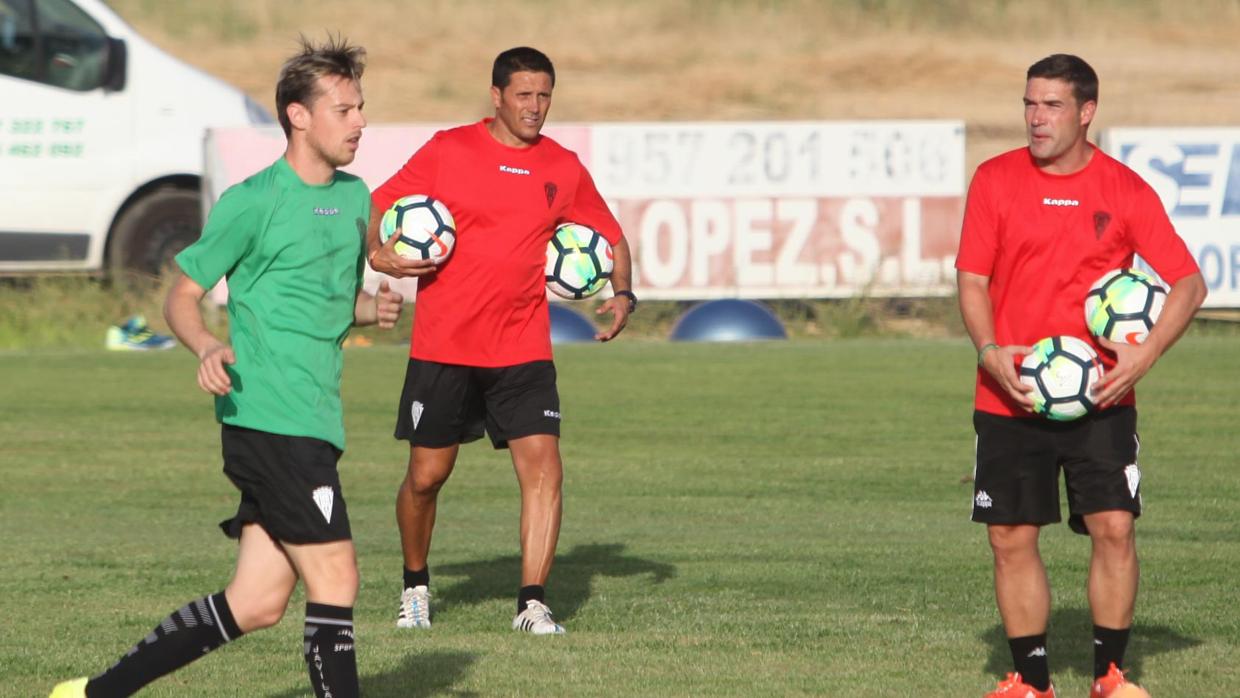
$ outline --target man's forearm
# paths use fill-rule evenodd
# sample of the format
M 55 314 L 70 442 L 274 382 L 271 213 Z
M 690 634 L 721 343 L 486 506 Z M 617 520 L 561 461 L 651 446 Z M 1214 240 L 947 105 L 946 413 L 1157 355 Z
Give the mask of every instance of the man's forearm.
M 632 266 L 630 249 L 626 238 L 622 237 L 613 248 L 613 269 L 611 279 L 611 284 L 613 291 L 632 290 Z
M 1145 342 L 1154 346 L 1160 356 L 1172 347 L 1186 330 L 1196 312 L 1204 300 L 1207 292 L 1204 280 L 1199 272 L 1178 280 L 1171 288 L 1158 319 Z

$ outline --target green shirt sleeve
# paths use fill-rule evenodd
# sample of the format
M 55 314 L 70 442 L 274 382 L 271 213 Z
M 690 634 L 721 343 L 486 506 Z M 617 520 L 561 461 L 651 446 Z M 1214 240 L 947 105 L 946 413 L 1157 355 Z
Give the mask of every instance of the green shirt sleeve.
M 225 191 L 210 213 L 200 239 L 177 255 L 176 260 L 182 272 L 204 289 L 210 289 L 222 278 L 229 274 L 254 245 L 260 229 L 262 210 L 256 199 L 241 186 L 234 186 Z

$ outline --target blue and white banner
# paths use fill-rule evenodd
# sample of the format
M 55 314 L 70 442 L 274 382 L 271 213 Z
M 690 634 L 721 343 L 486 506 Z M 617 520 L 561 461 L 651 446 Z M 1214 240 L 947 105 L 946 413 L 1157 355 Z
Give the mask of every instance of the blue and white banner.
M 1159 195 L 1173 223 L 1197 260 L 1209 290 L 1206 307 L 1240 308 L 1240 128 L 1114 128 L 1104 132 L 1103 145 L 1105 151 L 1123 162 L 1143 177 Z

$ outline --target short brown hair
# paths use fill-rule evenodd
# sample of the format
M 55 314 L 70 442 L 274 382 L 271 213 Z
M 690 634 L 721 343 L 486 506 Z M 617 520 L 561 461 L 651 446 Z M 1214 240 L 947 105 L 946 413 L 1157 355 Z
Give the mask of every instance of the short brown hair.
M 315 45 L 303 35 L 299 37 L 301 51 L 287 60 L 282 66 L 276 86 L 276 105 L 277 117 L 287 137 L 291 135 L 291 126 L 286 110 L 290 104 L 299 103 L 308 106 L 319 96 L 317 82 L 320 77 L 333 76 L 359 81 L 364 71 L 366 52 L 361 46 L 350 45 L 345 37 L 329 35 L 322 45 Z
M 1099 81 L 1097 74 L 1089 64 L 1077 56 L 1069 54 L 1053 54 L 1033 64 L 1027 71 L 1027 80 L 1035 78 L 1058 79 L 1068 83 L 1072 86 L 1074 96 L 1079 105 L 1098 101 Z

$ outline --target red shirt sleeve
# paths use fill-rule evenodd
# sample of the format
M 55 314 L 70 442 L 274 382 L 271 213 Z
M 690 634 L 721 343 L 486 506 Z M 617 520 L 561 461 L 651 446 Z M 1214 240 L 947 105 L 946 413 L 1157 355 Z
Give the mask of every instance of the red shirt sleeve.
M 372 192 L 373 210 L 384 212 L 398 199 L 410 195 L 420 194 L 437 198 L 434 186 L 438 176 L 440 141 L 441 132 L 436 134 L 412 155 L 406 163 L 384 183 Z
M 597 190 L 587 169 L 577 161 L 580 172 L 576 191 L 565 216 L 556 223 L 573 222 L 589 226 L 600 233 L 612 245 L 617 244 L 622 236 L 622 231 L 618 222 Z
M 955 264 L 956 269 L 989 277 L 992 273 L 998 249 L 998 238 L 999 218 L 997 214 L 993 194 L 993 169 L 983 164 L 975 173 L 968 192 L 958 253 Z
M 1127 222 L 1134 249 L 1158 274 L 1167 284 L 1172 285 L 1181 279 L 1199 271 L 1198 265 L 1182 239 L 1175 230 L 1159 197 L 1147 183 L 1134 174 L 1135 186 L 1128 199 L 1132 203 Z

